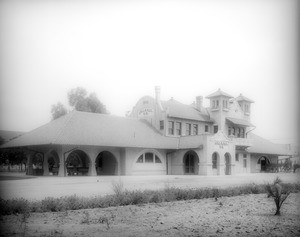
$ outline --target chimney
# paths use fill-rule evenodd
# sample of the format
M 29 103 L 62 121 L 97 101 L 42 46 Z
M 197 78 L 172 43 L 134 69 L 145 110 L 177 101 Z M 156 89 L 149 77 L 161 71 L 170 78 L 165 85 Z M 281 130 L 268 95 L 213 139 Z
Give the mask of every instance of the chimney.
M 202 110 L 203 106 L 203 96 L 197 96 L 196 99 L 196 109 L 200 111 Z
M 155 98 L 156 102 L 158 105 L 161 111 L 162 110 L 163 110 L 161 103 L 160 96 L 160 87 L 159 86 L 155 86 Z

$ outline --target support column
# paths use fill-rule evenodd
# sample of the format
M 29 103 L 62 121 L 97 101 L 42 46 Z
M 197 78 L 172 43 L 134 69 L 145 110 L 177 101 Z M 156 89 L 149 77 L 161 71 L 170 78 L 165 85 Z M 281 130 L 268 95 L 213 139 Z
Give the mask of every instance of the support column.
M 45 176 L 49 176 L 49 171 L 48 160 L 49 152 L 47 152 L 46 154 L 45 152 L 43 163 L 43 175 Z
M 27 166 L 26 175 L 33 175 L 33 165 L 32 160 L 33 158 L 32 153 L 28 153 L 26 154 L 27 160 Z
M 57 151 L 57 152 L 59 159 L 59 167 L 58 176 L 62 177 L 65 176 L 66 176 L 65 173 L 65 163 L 64 159 L 63 150 L 61 146 Z
M 97 176 L 96 167 L 96 160 L 98 153 L 97 155 L 97 151 L 91 148 L 90 147 L 87 151 L 87 154 L 89 158 L 89 168 L 88 175 L 91 176 Z

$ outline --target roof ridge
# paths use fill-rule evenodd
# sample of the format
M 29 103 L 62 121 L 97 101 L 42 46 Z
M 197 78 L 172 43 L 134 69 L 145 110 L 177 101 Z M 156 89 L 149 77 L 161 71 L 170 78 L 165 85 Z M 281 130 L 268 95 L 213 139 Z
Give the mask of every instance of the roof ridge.
M 63 125 L 61 129 L 58 133 L 58 136 L 57 137 L 53 139 L 51 143 L 54 144 L 55 144 L 55 140 L 56 142 L 61 135 L 62 135 L 64 128 L 66 128 L 68 124 L 68 123 L 77 111 L 75 110 L 73 111 L 72 111 L 68 114 L 66 115 L 69 115 L 69 118 L 66 118 L 66 120 L 64 126 Z

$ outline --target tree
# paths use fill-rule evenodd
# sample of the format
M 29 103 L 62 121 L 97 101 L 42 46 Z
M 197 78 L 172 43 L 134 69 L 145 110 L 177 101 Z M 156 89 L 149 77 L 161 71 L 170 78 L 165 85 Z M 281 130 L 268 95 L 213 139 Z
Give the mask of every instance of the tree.
M 52 117 L 53 121 L 54 120 L 66 114 L 67 114 L 67 110 L 63 104 L 59 102 L 56 104 L 52 105 L 51 111 Z
M 106 107 L 102 104 L 95 93 L 90 93 L 89 96 L 87 92 L 84 88 L 80 87 L 79 87 L 72 89 L 67 93 L 69 105 L 75 109 L 75 110 L 80 111 L 95 113 L 107 113 Z M 52 104 L 51 112 L 53 120 L 58 118 L 66 114 L 67 114 L 67 110 L 63 104 L 59 102 L 57 104 L 53 105 Z
M 102 104 L 95 93 L 92 93 L 87 96 L 87 92 L 84 88 L 80 87 L 77 87 L 77 88 L 70 90 L 68 94 L 68 98 L 70 106 L 74 107 L 76 111 L 82 111 L 96 113 L 107 113 L 106 107 Z

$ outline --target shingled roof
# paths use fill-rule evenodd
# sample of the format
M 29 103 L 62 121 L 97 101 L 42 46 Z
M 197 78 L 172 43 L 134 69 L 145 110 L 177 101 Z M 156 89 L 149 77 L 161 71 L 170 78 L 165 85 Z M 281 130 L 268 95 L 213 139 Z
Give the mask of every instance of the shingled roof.
M 178 139 L 164 136 L 154 129 L 146 122 L 133 118 L 127 118 L 109 115 L 73 111 L 66 115 L 50 122 L 19 137 L 3 145 L 1 148 L 18 147 L 41 145 L 81 145 L 100 146 L 123 147 L 130 147 L 177 149 L 178 145 Z
M 208 114 L 208 113 L 198 111 L 197 109 L 190 105 L 186 105 L 179 102 L 173 99 L 169 99 L 171 100 L 161 102 L 163 107 L 163 109 L 167 110 L 167 113 L 169 117 L 178 118 L 180 118 L 192 120 L 209 122 L 213 122 Z M 202 109 L 205 111 L 205 108 Z

